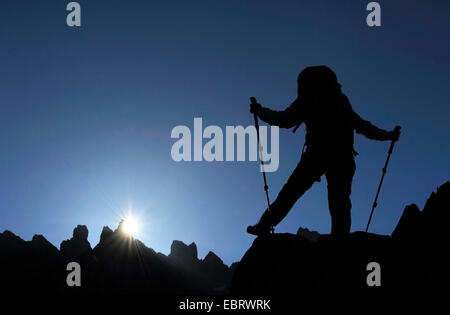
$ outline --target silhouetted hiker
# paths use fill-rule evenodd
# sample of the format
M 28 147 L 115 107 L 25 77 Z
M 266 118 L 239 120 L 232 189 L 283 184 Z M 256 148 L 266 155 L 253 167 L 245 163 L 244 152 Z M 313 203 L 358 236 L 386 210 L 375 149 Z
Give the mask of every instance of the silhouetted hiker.
M 306 127 L 305 143 L 300 161 L 275 200 L 270 206 L 270 211 L 266 210 L 257 224 L 247 228 L 248 233 L 256 235 L 262 235 L 270 232 L 270 227 L 278 224 L 287 214 L 299 198 L 312 186 L 315 181 L 320 181 L 320 177 L 325 174 L 327 181 L 329 208 L 332 220 L 331 234 L 336 235 L 342 235 L 350 233 L 351 223 L 351 202 L 350 198 L 352 181 L 355 170 L 354 156 L 357 154 L 353 147 L 354 139 L 354 131 L 374 140 L 397 140 L 401 134 L 398 130 L 386 131 L 373 125 L 354 112 L 346 95 L 341 92 L 341 87 L 334 72 L 326 66 L 306 67 L 298 76 L 297 99 L 287 108 L 283 111 L 274 111 L 255 103 L 250 105 L 250 112 L 255 114 L 266 123 L 284 128 L 290 128 L 305 123 Z

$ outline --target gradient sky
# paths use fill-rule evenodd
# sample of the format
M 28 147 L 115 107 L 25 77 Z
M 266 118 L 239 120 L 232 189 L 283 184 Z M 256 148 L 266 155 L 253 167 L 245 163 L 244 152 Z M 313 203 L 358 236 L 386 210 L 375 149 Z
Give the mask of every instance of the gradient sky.
M 323 63 L 334 69 L 356 112 L 382 128 L 391 129 L 397 124 L 403 125 L 403 133 L 393 155 L 370 230 L 382 234 L 391 234 L 406 204 L 417 203 L 421 208 L 431 192 L 450 178 L 450 106 L 449 101 L 450 1 L 381 1 L 382 27 L 370 29 L 366 24 L 366 1 L 248 1 L 244 0 L 188 1 L 79 0 L 82 8 L 82 28 L 70 28 L 65 24 L 67 0 L 1 0 L 0 8 L 0 230 L 9 229 L 28 241 L 35 234 L 42 234 L 58 248 L 62 240 L 70 238 L 76 224 L 88 225 L 90 245 L 97 245 L 102 226 L 116 227 L 121 216 L 130 209 L 143 221 L 138 237 L 148 246 L 167 254 L 173 239 L 197 243 L 201 259 L 211 249 L 228 264 L 240 259 L 254 238 L 244 232 L 247 225 L 256 223 L 265 206 L 262 179 L 257 162 L 174 162 L 171 158 L 171 128 L 181 124 L 193 127 L 193 117 L 203 117 L 203 125 L 251 125 L 252 117 L 248 111 L 248 97 L 255 95 L 263 105 L 278 109 L 286 107 L 296 96 L 296 77 L 301 68 Z M 388 149 L 389 142 L 374 142 L 357 135 L 355 148 L 359 153 L 353 187 L 353 231 L 365 228 Z M 327 204 L 326 179 L 312 187 L 277 228 L 277 232 L 296 232 L 299 225 L 327 234 L 331 228 Z M 289 130 L 280 130 L 280 168 L 267 176 L 272 201 L 299 160 L 304 138 L 303 126 L 294 134 Z

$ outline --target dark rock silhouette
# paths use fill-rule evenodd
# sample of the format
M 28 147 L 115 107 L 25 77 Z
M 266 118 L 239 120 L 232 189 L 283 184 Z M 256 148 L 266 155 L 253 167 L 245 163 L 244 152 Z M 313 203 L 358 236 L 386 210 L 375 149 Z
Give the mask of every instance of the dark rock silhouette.
M 169 256 L 156 252 L 139 241 L 122 232 L 122 221 L 116 230 L 112 231 L 109 227 L 103 227 L 99 243 L 92 249 L 87 239 L 89 231 L 85 225 L 79 225 L 74 229 L 72 239 L 61 242 L 60 251 L 41 235 L 36 235 L 28 243 L 8 230 L 0 234 L 0 267 L 3 272 L 2 283 L 6 294 L 61 294 L 65 295 L 104 294 L 148 294 L 159 295 L 227 293 L 231 282 L 232 269 L 223 264 L 222 260 L 210 251 L 204 260 L 197 259 L 197 248 L 194 242 L 188 246 L 180 241 L 174 241 Z M 66 283 L 67 272 L 66 265 L 72 261 L 79 263 L 81 268 L 81 287 L 68 287 Z
M 227 287 L 231 284 L 230 268 L 224 264 L 222 260 L 214 253 L 211 250 L 205 257 L 201 263 L 201 269 L 205 277 L 211 281 L 216 294 L 217 292 L 225 292 Z
M 315 242 L 298 235 L 286 234 L 275 234 L 258 237 L 243 257 L 235 271 L 232 284 L 232 293 L 246 295 L 283 295 L 372 293 L 389 294 L 450 294 L 448 266 L 450 266 L 450 240 L 448 236 L 448 228 L 450 224 L 450 181 L 438 188 L 429 198 L 421 213 L 416 205 L 407 206 L 392 236 L 384 236 L 361 232 L 355 232 L 343 238 L 336 238 L 329 235 L 323 235 Z M 382 287 L 368 287 L 366 280 L 369 273 L 366 269 L 369 262 L 378 262 L 381 267 Z
M 60 248 L 61 252 L 65 258 L 72 258 L 77 257 L 85 253 L 90 251 L 92 249 L 88 240 L 88 228 L 84 225 L 78 225 L 73 231 L 73 236 L 70 240 L 66 240 L 61 243 Z
M 297 235 L 309 240 L 313 241 L 317 241 L 320 237 L 320 233 L 319 233 L 315 231 L 311 231 L 307 228 L 304 228 L 300 227 L 297 232 Z
M 191 243 L 189 246 L 182 242 L 175 239 L 171 246 L 171 251 L 168 257 L 173 264 L 178 265 L 184 269 L 191 271 L 199 271 L 199 260 L 197 256 L 197 247 L 195 243 Z
M 232 268 L 225 265 L 221 259 L 216 254 L 211 251 L 207 254 L 203 260 L 199 259 L 198 260 L 197 247 L 195 243 L 191 243 L 189 246 L 182 242 L 175 240 L 171 246 L 171 251 L 168 257 L 170 263 L 174 266 L 188 273 L 194 278 L 207 283 L 214 293 L 224 293 L 228 291 L 231 281 Z
M 102 230 L 100 238 L 100 242 L 103 241 L 105 241 L 105 239 L 114 233 L 108 226 L 104 226 Z
M 56 254 L 57 250 L 58 251 L 56 247 L 47 240 L 46 240 L 44 236 L 36 234 L 37 235 L 34 235 L 31 242 L 32 248 L 39 251 L 48 253 L 52 254 Z
M 234 263 L 228 268 L 214 252 L 209 252 L 204 259 L 199 259 L 196 244 L 187 245 L 180 241 L 174 241 L 169 256 L 157 252 L 122 232 L 121 225 L 115 230 L 104 227 L 98 244 L 92 249 L 87 240 L 88 232 L 86 226 L 76 226 L 72 239 L 62 242 L 60 251 L 41 235 L 35 235 L 31 241 L 25 241 L 8 230 L 0 234 L 0 269 L 2 273 L 2 292 L 9 294 L 70 295 L 101 294 L 134 294 L 179 296 L 185 294 L 232 294 L 250 296 L 363 293 L 390 294 L 449 294 L 450 276 L 447 269 L 450 264 L 450 241 L 447 230 L 450 225 L 450 182 L 446 182 L 432 194 L 421 212 L 416 205 L 407 206 L 391 236 L 386 236 L 360 232 L 354 232 L 344 238 L 337 238 L 322 234 L 316 241 L 317 234 L 301 227 L 298 234 L 276 234 L 258 237 L 239 263 Z M 66 285 L 67 263 L 73 261 L 78 262 L 82 270 L 82 286 L 70 288 Z M 367 287 L 367 264 L 374 261 L 381 265 L 381 287 Z
M 7 294 L 34 294 L 37 292 L 43 294 L 56 292 L 57 288 L 57 281 L 59 273 L 59 268 L 57 267 L 61 262 L 61 256 L 58 250 L 41 235 L 35 235 L 31 241 L 25 241 L 9 231 L 4 231 L 0 236 L 0 251 L 1 255 L 0 264 L 0 270 L 2 270 L 2 286 L 3 290 L 7 289 Z
M 420 211 L 416 204 L 412 204 L 405 207 L 404 211 L 395 229 L 392 234 L 392 237 L 398 240 L 409 241 L 419 238 L 418 232 L 420 216 Z

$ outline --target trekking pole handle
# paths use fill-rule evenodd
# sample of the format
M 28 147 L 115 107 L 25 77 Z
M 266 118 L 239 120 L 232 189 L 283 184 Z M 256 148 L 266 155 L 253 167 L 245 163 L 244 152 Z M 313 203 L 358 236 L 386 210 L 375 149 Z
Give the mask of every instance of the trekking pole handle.
M 400 139 L 395 139 L 397 140 L 392 140 L 391 143 L 389 150 L 389 154 L 393 154 L 392 153 L 394 146 L 395 142 L 396 142 Z M 395 132 L 399 132 L 401 130 L 401 126 L 397 125 L 394 129 L 393 131 Z
M 253 114 L 254 118 L 254 122 L 257 133 L 258 148 L 258 152 L 260 149 L 260 145 L 259 130 L 259 126 L 257 114 L 254 112 Z M 257 101 L 255 97 L 250 97 L 251 104 L 257 104 Z M 262 158 L 261 159 L 262 161 Z
M 257 105 L 257 101 L 255 97 L 250 97 L 251 104 L 253 105 Z M 256 113 L 252 113 L 254 114 L 255 122 L 255 127 L 259 127 L 259 125 L 257 119 L 257 115 Z

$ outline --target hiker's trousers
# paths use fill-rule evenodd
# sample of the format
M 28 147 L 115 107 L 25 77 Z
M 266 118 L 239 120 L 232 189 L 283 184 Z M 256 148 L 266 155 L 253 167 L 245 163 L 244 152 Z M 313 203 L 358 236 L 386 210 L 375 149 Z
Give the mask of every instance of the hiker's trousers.
M 346 154 L 340 157 L 334 156 L 325 156 L 311 153 L 306 150 L 302 155 L 301 159 L 285 185 L 283 186 L 276 199 L 270 206 L 270 211 L 266 210 L 261 218 L 260 223 L 271 226 L 275 226 L 285 217 L 296 202 L 322 175 L 326 175 L 327 183 L 329 209 L 331 216 L 331 233 L 335 235 L 346 234 L 350 232 L 351 224 L 351 202 L 350 198 L 352 181 L 355 170 L 355 161 L 352 153 Z

